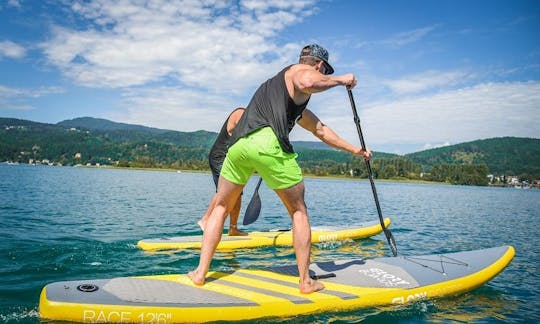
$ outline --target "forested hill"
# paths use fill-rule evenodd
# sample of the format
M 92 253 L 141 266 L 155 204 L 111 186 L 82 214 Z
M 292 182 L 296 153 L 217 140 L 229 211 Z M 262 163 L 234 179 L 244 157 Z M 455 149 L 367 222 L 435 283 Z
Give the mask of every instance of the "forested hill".
M 168 131 L 166 130 L 138 125 L 114 122 L 109 120 L 97 118 L 87 117 L 74 118 L 76 119 L 66 120 L 55 124 L 67 128 L 76 128 L 101 131 L 103 132 L 123 130 L 124 131 L 137 131 L 147 133 L 151 133 L 158 134 L 163 133 Z
M 535 179 L 540 179 L 540 139 L 508 137 L 503 137 L 499 138 L 495 138 L 480 140 L 408 154 L 404 156 L 419 164 L 430 167 L 443 164 L 484 164 L 488 166 L 491 173 L 502 175 L 519 175 L 524 174 L 535 175 Z
M 208 170 L 207 155 L 217 133 L 208 131 L 182 132 L 114 122 L 107 120 L 88 117 L 83 117 L 52 124 L 39 123 L 21 119 L 0 118 L 0 161 L 50 163 L 66 165 L 91 164 L 143 167 L 176 168 L 198 170 Z M 439 170 L 441 165 L 472 165 L 473 169 L 462 168 L 452 173 L 477 173 L 476 179 L 486 178 L 482 175 L 487 172 L 502 175 L 522 175 L 526 179 L 540 179 L 540 139 L 516 138 L 506 137 L 482 140 L 429 150 L 400 156 L 381 152 L 374 152 L 372 164 L 375 175 L 380 178 L 417 178 L 423 173 Z M 366 176 L 362 159 L 352 158 L 350 154 L 330 149 L 323 144 L 315 142 L 292 142 L 299 155 L 298 160 L 305 172 L 310 174 L 325 175 L 349 174 L 355 176 Z M 444 180 L 453 183 L 468 183 L 471 182 L 455 175 L 437 174 Z
M 154 141 L 177 145 L 183 147 L 193 147 L 206 148 L 211 146 L 218 133 L 205 131 L 187 132 L 174 131 L 148 127 L 144 126 L 112 122 L 108 120 L 88 117 L 82 117 L 57 123 L 56 125 L 68 129 L 77 129 L 90 132 L 95 135 L 116 142 Z

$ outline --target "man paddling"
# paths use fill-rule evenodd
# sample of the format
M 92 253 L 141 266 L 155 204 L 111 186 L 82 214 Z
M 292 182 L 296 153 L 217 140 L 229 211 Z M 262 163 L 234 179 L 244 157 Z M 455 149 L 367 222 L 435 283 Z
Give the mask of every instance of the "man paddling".
M 245 108 L 238 107 L 230 114 L 224 123 L 209 153 L 209 162 L 215 186 L 217 191 L 220 172 L 228 149 L 229 141 L 233 131 L 244 112 Z M 230 211 L 229 228 L 228 236 L 245 236 L 249 234 L 238 229 L 237 225 L 241 206 L 241 196 L 239 196 Z M 210 202 L 207 211 L 197 223 L 201 228 L 204 231 L 208 218 L 215 205 L 217 199 L 217 195 L 214 195 Z
M 295 250 L 299 277 L 299 289 L 301 293 L 310 293 L 323 289 L 323 284 L 311 278 L 309 274 L 311 239 L 311 231 L 307 209 L 304 199 L 304 185 L 301 171 L 296 161 L 296 155 L 289 140 L 289 133 L 296 123 L 312 133 L 328 145 L 368 159 L 372 156 L 369 149 L 364 150 L 347 142 L 319 120 L 315 114 L 306 108 L 311 95 L 338 86 L 345 86 L 351 90 L 357 84 L 356 78 L 351 73 L 333 77 L 328 76 L 335 71 L 328 62 L 328 51 L 315 43 L 302 48 L 298 64 L 290 65 L 262 84 L 255 93 L 233 133 L 230 146 L 222 168 L 218 185 L 216 204 L 206 224 L 203 239 L 198 267 L 188 274 L 195 285 L 203 285 L 216 247 L 221 238 L 225 218 L 253 172 L 258 172 L 268 186 L 276 192 L 289 212 L 293 225 L 293 245 Z

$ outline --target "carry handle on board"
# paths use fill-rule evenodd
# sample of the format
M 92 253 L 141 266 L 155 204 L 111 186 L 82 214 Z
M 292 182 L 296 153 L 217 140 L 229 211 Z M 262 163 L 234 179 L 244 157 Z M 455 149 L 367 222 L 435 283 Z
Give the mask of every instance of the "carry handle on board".
M 365 162 L 372 190 L 381 226 L 389 244 L 392 251 L 393 257 L 397 256 L 397 247 L 394 239 L 392 234 L 388 228 L 386 228 L 382 214 L 375 185 L 373 178 L 370 160 L 365 160 Z M 366 145 L 362 133 L 359 119 L 355 103 L 351 89 L 347 89 L 356 126 L 358 134 L 360 139 L 361 145 L 363 150 L 366 150 Z

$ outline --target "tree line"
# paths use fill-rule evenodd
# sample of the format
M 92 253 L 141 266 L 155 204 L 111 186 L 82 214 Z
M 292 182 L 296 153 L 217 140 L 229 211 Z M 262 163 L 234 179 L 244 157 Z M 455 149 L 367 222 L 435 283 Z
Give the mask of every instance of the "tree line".
M 181 169 L 185 170 L 209 170 L 207 158 L 211 146 L 215 138 L 216 133 L 201 131 L 189 133 L 146 128 L 141 126 L 125 125 L 103 120 L 87 118 L 62 125 L 45 124 L 21 120 L 0 118 L 0 162 L 5 161 L 24 163 L 49 163 L 63 165 L 106 165 L 123 167 Z M 521 180 L 529 180 L 540 179 L 540 140 L 521 138 L 495 138 L 413 153 L 404 156 L 379 152 L 374 152 L 371 164 L 374 176 L 379 179 L 405 179 L 433 181 L 465 185 L 487 185 L 489 172 L 502 176 L 519 176 Z M 316 146 L 293 142 L 300 166 L 306 175 L 368 178 L 364 160 L 344 152 L 328 149 L 321 149 Z M 93 123 L 95 128 L 81 127 L 80 122 Z
M 431 181 L 460 185 L 476 185 L 483 186 L 488 185 L 489 181 L 488 176 L 488 167 L 484 164 L 446 164 L 436 165 L 428 172 L 423 172 L 424 167 L 408 158 L 400 157 L 388 158 L 372 159 L 371 163 L 371 167 L 374 177 L 378 179 L 390 179 L 397 180 L 401 179 Z M 325 160 L 318 163 L 313 163 L 309 161 L 304 161 L 299 157 L 299 163 L 305 173 L 320 176 L 342 176 L 349 177 L 368 178 L 368 172 L 363 159 L 354 158 L 344 163 L 336 163 L 335 161 Z

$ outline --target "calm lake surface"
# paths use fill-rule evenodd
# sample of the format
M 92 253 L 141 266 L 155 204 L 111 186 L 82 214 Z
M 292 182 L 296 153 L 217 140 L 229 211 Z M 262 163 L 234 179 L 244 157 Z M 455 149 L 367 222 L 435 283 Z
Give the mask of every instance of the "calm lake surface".
M 39 294 L 44 285 L 54 281 L 188 272 L 198 264 L 198 250 L 149 254 L 136 248 L 136 242 L 143 238 L 200 234 L 196 222 L 205 210 L 214 189 L 211 174 L 199 173 L 60 167 L 0 164 L 0 322 L 15 323 L 40 323 L 37 309 Z M 384 215 L 392 220 L 391 228 L 400 254 L 410 255 L 462 251 L 504 245 L 514 245 L 517 254 L 509 267 L 487 284 L 467 294 L 433 301 L 423 301 L 399 308 L 387 307 L 348 312 L 319 314 L 285 319 L 269 319 L 257 323 L 280 323 L 286 320 L 296 323 L 471 323 L 519 323 L 540 321 L 539 235 L 540 207 L 540 190 L 457 186 L 430 184 L 408 184 L 377 181 L 377 190 Z M 378 219 L 369 182 L 326 179 L 306 179 L 306 197 L 312 226 L 331 226 L 352 224 Z M 212 270 L 227 270 L 240 267 L 263 267 L 275 264 L 295 264 L 294 251 L 290 248 L 270 248 L 217 252 L 212 265 Z M 324 261 L 342 258 L 392 256 L 383 234 L 370 239 L 312 246 L 314 261 Z M 274 193 L 261 185 L 262 214 L 258 221 L 244 229 L 248 231 L 290 227 L 290 219 Z M 251 197 L 255 181 L 254 177 L 245 189 L 242 212 Z

